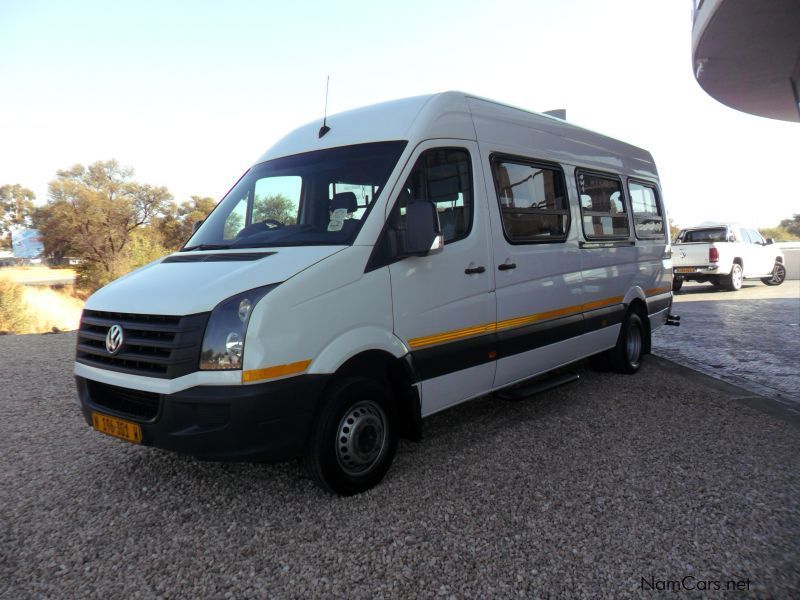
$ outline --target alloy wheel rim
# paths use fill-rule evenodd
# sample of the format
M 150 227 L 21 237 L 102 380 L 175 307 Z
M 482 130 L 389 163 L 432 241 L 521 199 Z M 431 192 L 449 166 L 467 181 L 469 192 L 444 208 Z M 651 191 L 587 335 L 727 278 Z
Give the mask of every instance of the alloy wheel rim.
M 773 283 L 777 284 L 782 283 L 785 277 L 785 268 L 781 265 L 776 265 L 773 271 L 773 275 L 771 281 Z
M 742 273 L 741 268 L 734 268 L 732 280 L 735 287 L 740 287 L 742 283 Z
M 368 473 L 379 463 L 387 449 L 387 417 L 382 407 L 377 402 L 366 400 L 357 403 L 347 411 L 340 421 L 335 442 L 337 461 L 340 467 L 348 476 L 359 476 Z

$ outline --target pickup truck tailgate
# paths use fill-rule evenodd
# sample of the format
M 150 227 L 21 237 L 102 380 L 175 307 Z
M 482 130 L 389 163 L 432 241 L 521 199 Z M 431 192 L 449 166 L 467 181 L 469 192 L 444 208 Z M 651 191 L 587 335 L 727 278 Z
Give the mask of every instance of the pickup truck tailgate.
M 672 258 L 673 266 L 676 272 L 680 272 L 680 267 L 686 267 L 707 266 L 709 263 L 709 250 L 712 244 L 706 243 L 681 243 L 673 246 Z

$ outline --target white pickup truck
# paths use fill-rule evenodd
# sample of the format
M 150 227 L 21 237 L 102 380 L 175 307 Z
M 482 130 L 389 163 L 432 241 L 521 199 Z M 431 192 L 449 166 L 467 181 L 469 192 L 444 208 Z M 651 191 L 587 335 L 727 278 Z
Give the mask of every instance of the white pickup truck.
M 770 239 L 764 239 L 757 230 L 735 224 L 715 224 L 683 229 L 673 243 L 672 253 L 673 273 L 673 291 L 678 291 L 685 280 L 710 283 L 735 291 L 741 288 L 744 279 L 759 279 L 767 285 L 780 285 L 786 278 L 783 253 Z

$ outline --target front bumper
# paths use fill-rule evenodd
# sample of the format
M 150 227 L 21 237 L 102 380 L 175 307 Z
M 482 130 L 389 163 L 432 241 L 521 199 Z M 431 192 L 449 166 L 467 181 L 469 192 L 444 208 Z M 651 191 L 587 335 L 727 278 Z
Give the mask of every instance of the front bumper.
M 172 394 L 149 394 L 118 388 L 76 376 L 79 399 L 84 417 L 91 426 L 92 411 L 139 423 L 142 431 L 142 444 L 191 455 L 204 460 L 281 460 L 302 454 L 316 408 L 330 375 L 302 375 L 272 382 L 243 386 L 198 386 Z

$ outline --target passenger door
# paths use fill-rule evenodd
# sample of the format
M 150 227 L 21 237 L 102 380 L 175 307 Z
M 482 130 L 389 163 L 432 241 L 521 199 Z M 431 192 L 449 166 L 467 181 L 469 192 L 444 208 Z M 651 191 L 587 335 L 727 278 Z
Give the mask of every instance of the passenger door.
M 774 264 L 774 254 L 773 249 L 766 245 L 766 240 L 762 237 L 760 233 L 752 229 L 747 229 L 747 233 L 750 239 L 752 259 L 753 263 L 752 268 L 752 276 L 758 275 L 764 275 L 772 271 Z M 749 272 L 746 276 L 751 276 Z
M 436 204 L 445 244 L 442 251 L 422 257 L 409 257 L 390 261 L 395 334 L 408 345 L 421 383 L 422 415 L 427 415 L 486 392 L 491 388 L 495 366 L 492 348 L 495 313 L 494 285 L 488 238 L 488 220 L 483 181 L 476 144 L 462 140 L 437 140 L 420 144 L 401 178 L 403 185 L 394 191 L 387 218 L 387 229 L 402 232 L 405 226 L 405 208 L 410 200 L 429 200 Z
M 490 168 L 486 173 L 495 261 L 492 267 L 495 273 L 497 302 L 497 367 L 493 387 L 501 387 L 573 361 L 579 357 L 583 318 L 581 314 L 582 297 L 578 240 L 571 219 L 565 174 L 559 165 L 513 154 L 491 152 L 483 161 Z

